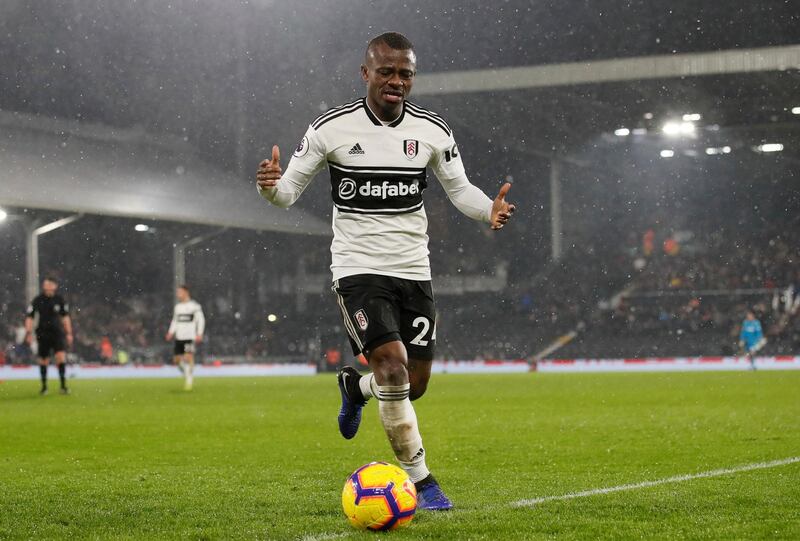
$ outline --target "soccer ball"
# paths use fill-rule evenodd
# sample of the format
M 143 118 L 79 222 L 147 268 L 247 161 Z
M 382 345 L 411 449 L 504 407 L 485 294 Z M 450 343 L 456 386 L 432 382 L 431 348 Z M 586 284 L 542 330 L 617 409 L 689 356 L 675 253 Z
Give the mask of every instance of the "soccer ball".
M 415 487 L 405 472 L 397 466 L 383 462 L 372 462 L 357 469 L 346 481 L 342 494 L 342 503 L 344 512 L 351 524 L 357 529 L 380 530 L 390 530 L 408 526 L 413 518 L 417 504 L 417 495 Z

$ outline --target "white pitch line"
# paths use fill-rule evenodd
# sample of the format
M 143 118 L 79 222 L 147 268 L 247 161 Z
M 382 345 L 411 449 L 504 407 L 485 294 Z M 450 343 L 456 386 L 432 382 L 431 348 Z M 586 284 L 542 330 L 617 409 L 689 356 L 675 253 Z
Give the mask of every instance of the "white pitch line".
M 511 507 L 531 507 L 545 502 L 560 501 L 605 494 L 651 487 L 665 484 L 682 482 L 691 480 L 716 477 L 761 469 L 772 468 L 800 462 L 800 457 L 791 457 L 785 459 L 741 465 L 737 467 L 713 470 L 694 474 L 688 474 L 631 484 L 621 485 L 612 487 L 600 488 L 560 495 L 520 500 L 512 503 Z
M 693 474 L 687 474 L 643 482 L 589 490 L 559 495 L 520 500 L 506 505 L 517 508 L 530 507 L 543 503 L 554 501 L 561 501 L 625 491 L 651 487 L 666 484 L 683 482 L 697 479 L 710 478 L 757 470 L 777 467 L 796 463 L 800 463 L 800 456 L 771 461 L 752 463 L 730 468 L 717 469 Z M 345 537 L 347 533 L 324 533 L 320 534 L 303 536 L 299 541 L 323 541 Z M 437 513 L 433 516 L 451 519 L 459 511 L 464 512 L 494 510 L 500 506 L 489 506 L 478 509 L 458 510 L 445 513 Z
M 300 537 L 300 541 L 324 541 L 341 538 L 346 536 L 346 533 L 323 533 L 321 534 L 311 535 L 307 535 L 301 538 Z

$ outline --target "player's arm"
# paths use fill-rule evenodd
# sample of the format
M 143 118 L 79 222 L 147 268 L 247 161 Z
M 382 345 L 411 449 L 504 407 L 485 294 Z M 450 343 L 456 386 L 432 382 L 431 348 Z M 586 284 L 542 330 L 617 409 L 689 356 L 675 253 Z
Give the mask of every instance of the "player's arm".
M 260 195 L 271 203 L 282 208 L 288 208 L 297 200 L 317 173 L 324 167 L 326 160 L 326 153 L 324 141 L 313 127 L 309 127 L 301 142 L 296 149 L 285 171 L 280 167 L 280 151 L 277 145 L 273 146 L 271 159 L 263 160 L 259 165 L 256 176 L 256 183 Z
M 70 315 L 62 315 L 62 322 L 65 332 L 66 341 L 68 346 L 71 347 L 73 343 L 73 331 L 71 319 Z
M 69 306 L 61 299 L 59 315 L 61 317 L 63 328 L 64 328 L 67 346 L 71 347 L 73 343 L 73 331 L 70 313 L 69 312 Z
M 204 314 L 201 307 L 198 306 L 195 316 L 196 326 L 196 342 L 200 343 L 203 339 L 205 327 L 205 319 Z
M 32 344 L 33 338 L 33 327 L 34 317 L 36 310 L 35 306 L 31 303 L 26 310 L 26 316 L 24 321 L 25 335 L 25 340 L 29 345 Z
M 506 202 L 505 198 L 511 186 L 510 182 L 503 184 L 496 198 L 492 200 L 481 190 L 476 186 L 470 183 L 466 175 L 462 160 L 452 135 L 450 136 L 441 148 L 436 149 L 431 165 L 436 175 L 454 206 L 461 212 L 472 219 L 489 223 L 494 230 L 502 228 L 508 221 L 515 210 L 515 205 Z
M 172 319 L 167 333 L 165 337 L 166 341 L 170 341 L 173 339 L 177 326 L 177 312 L 178 311 L 174 310 Z

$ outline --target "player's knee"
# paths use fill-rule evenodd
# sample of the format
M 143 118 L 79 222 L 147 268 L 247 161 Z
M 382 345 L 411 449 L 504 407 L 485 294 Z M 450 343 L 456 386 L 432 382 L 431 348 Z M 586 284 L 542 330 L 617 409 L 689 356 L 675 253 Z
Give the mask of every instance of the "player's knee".
M 377 348 L 371 352 L 369 358 L 370 364 L 375 372 L 380 385 L 402 385 L 409 382 L 405 356 L 399 348 L 387 344 Z
M 427 389 L 428 381 L 414 381 L 412 378 L 411 384 L 409 398 L 413 401 L 423 396 Z

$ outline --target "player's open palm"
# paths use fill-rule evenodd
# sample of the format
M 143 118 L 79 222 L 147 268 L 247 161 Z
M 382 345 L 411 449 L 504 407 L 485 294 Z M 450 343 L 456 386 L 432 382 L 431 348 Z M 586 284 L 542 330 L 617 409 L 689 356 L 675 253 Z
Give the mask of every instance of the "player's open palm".
M 497 196 L 494 200 L 492 207 L 490 221 L 491 225 L 491 229 L 496 230 L 501 229 L 508 221 L 515 210 L 515 206 L 504 199 L 511 187 L 511 183 L 505 183 L 501 188 Z
M 277 185 L 277 181 L 281 178 L 282 170 L 280 166 L 280 153 L 278 145 L 274 145 L 272 149 L 272 155 L 271 159 L 264 159 L 259 165 L 256 177 L 257 179 L 257 184 L 261 189 L 274 187 Z

